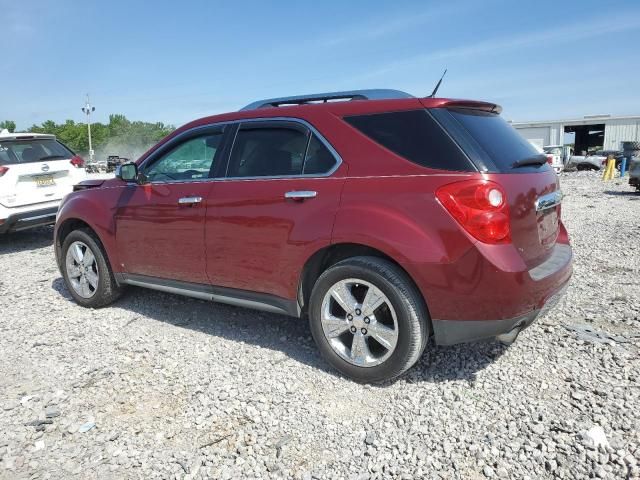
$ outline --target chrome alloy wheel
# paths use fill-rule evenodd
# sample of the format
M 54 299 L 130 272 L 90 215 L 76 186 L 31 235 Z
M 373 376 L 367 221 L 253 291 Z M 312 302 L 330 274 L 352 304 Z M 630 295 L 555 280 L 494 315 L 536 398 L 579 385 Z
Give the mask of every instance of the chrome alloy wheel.
M 99 279 L 97 262 L 93 253 L 89 247 L 84 243 L 80 241 L 75 241 L 69 247 L 67 251 L 65 263 L 67 276 L 72 287 L 77 294 L 84 298 L 90 298 L 96 293 Z
M 324 335 L 335 352 L 342 358 L 351 364 L 363 367 L 372 367 L 380 364 L 390 357 L 396 347 L 398 339 L 398 324 L 396 314 L 390 301 L 382 291 L 371 283 L 358 279 L 350 278 L 338 282 L 329 289 L 323 300 L 321 314 L 321 322 Z

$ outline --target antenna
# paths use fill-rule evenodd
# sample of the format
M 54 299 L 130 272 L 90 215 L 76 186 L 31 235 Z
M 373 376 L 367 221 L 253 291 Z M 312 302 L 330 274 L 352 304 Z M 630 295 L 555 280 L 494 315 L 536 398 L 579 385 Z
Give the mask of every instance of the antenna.
M 434 98 L 441 84 L 443 79 L 447 72 L 447 69 L 445 69 L 441 77 L 435 87 L 432 93 L 428 98 Z

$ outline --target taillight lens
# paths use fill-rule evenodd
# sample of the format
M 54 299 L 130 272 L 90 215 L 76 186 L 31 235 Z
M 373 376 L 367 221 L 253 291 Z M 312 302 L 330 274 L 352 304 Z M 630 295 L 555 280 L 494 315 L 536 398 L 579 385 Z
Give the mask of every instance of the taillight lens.
M 553 155 L 549 154 L 546 155 L 547 159 L 547 164 L 548 162 L 551 166 L 553 163 Z
M 511 239 L 509 211 L 507 201 L 506 194 L 501 186 L 494 182 L 480 179 L 476 180 L 469 180 L 448 184 L 441 187 L 436 191 L 436 197 L 445 208 L 470 235 L 485 243 L 498 244 L 510 243 Z
M 79 168 L 80 168 L 85 166 L 85 162 L 83 158 L 77 155 L 75 155 L 71 158 L 70 162 L 74 167 Z
M 0 177 L 2 177 L 9 169 L 8 167 L 0 165 Z

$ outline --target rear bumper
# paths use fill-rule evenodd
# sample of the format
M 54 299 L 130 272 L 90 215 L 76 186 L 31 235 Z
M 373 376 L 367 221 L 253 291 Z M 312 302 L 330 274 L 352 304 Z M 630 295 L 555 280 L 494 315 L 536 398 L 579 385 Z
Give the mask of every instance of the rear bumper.
M 449 345 L 470 342 L 513 333 L 513 340 L 523 330 L 532 324 L 539 316 L 543 315 L 556 305 L 564 295 L 568 287 L 568 282 L 547 298 L 541 308 L 524 315 L 513 318 L 497 320 L 432 320 L 435 342 L 439 345 Z
M 0 234 L 5 233 L 23 230 L 35 227 L 54 224 L 56 219 L 56 215 L 58 210 L 58 206 L 41 209 L 21 212 L 10 215 L 0 224 Z
M 423 294 L 430 313 L 436 344 L 446 344 L 461 343 L 501 335 L 516 328 L 521 329 L 531 324 L 540 313 L 553 306 L 568 284 L 572 275 L 573 253 L 563 226 L 557 242 L 545 261 L 534 267 L 528 267 L 512 245 L 486 247 L 477 245 L 453 263 L 437 264 L 407 264 L 405 267 Z

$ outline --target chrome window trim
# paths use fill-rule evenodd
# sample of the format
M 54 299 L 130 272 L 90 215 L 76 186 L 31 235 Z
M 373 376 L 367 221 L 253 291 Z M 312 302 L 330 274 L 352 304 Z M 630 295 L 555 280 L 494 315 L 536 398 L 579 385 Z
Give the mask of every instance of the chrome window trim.
M 342 158 L 328 140 L 311 124 L 305 120 L 293 117 L 258 117 L 260 118 L 240 119 L 236 120 L 212 123 L 195 127 L 180 133 L 173 138 L 167 143 L 167 147 L 178 142 L 183 138 L 201 130 L 229 125 L 235 125 L 245 123 L 279 121 L 286 121 L 301 124 L 310 130 L 313 135 L 314 133 L 332 155 L 336 161 L 332 169 L 322 174 L 307 174 L 271 176 L 239 177 L 226 177 L 229 166 L 229 161 L 235 141 L 237 137 L 238 129 L 236 129 L 227 160 L 225 172 L 225 176 L 200 179 L 188 181 L 160 182 L 148 182 L 151 184 L 160 184 L 165 185 L 179 183 L 191 183 L 215 181 L 244 180 L 290 179 L 305 178 L 325 178 L 331 176 L 341 166 L 343 162 Z M 138 168 L 142 170 L 147 162 L 151 161 L 156 158 L 156 152 L 152 152 L 149 156 L 142 161 Z
M 310 144 L 313 137 L 313 132 L 309 131 L 307 136 L 307 140 L 305 148 L 305 152 L 302 165 L 302 169 L 301 174 L 304 175 L 305 170 L 306 166 L 307 158 L 309 151 Z
M 237 137 L 238 132 L 240 128 L 236 130 L 232 144 L 229 153 L 225 175 L 221 180 L 246 180 L 269 179 L 306 178 L 322 178 L 330 176 L 339 168 L 342 163 L 342 158 L 335 149 L 317 129 L 311 124 L 305 120 L 293 117 L 262 117 L 235 121 L 231 123 L 243 124 L 248 123 L 279 121 L 283 121 L 301 124 L 311 131 L 312 136 L 314 133 L 318 138 L 329 151 L 336 161 L 333 167 L 328 171 L 322 174 L 310 174 L 284 175 L 262 176 L 246 176 L 230 177 L 227 175 L 233 150 Z M 305 159 L 303 159 L 303 169 L 306 162 L 306 155 L 307 151 L 305 148 Z M 307 149 L 310 142 L 311 136 L 310 134 L 307 144 Z

